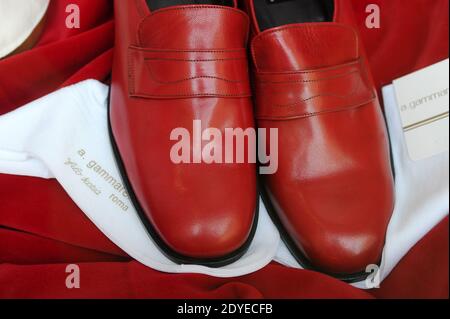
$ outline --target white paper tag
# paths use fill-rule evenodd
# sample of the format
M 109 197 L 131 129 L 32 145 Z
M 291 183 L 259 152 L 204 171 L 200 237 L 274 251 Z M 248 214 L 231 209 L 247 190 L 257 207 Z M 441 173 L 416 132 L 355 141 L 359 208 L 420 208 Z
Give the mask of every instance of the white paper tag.
M 431 157 L 449 150 L 449 59 L 443 61 L 394 81 L 396 96 L 400 113 L 408 151 L 412 160 L 417 161 Z

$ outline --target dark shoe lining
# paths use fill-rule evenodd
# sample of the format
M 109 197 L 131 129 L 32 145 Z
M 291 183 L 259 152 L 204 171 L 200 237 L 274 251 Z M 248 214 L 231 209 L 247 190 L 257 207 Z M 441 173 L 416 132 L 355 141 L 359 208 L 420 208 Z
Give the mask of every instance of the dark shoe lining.
M 334 0 L 253 0 L 254 4 L 256 17 L 261 31 L 272 28 L 288 24 L 300 23 L 323 22 L 330 22 L 333 20 L 334 12 Z
M 234 4 L 233 0 L 146 0 L 149 7 L 151 11 L 152 11 L 172 6 L 183 5 L 203 4 L 229 6 L 233 8 Z

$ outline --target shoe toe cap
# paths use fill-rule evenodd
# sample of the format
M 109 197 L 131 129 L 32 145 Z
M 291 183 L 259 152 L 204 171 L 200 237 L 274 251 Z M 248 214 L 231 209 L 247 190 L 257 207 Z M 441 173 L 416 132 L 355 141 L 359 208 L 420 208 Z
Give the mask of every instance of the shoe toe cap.
M 378 264 L 380 260 L 384 242 L 384 233 L 380 234 L 376 232 L 365 231 L 361 232 L 356 231 L 352 232 L 329 231 L 324 232 L 319 235 L 310 235 L 309 239 L 304 241 L 301 246 L 304 254 L 311 261 L 314 266 L 323 271 L 332 274 L 354 274 L 364 272 L 369 265 Z
M 171 187 L 172 193 L 165 199 L 151 200 L 157 196 L 144 196 L 147 217 L 159 236 L 172 253 L 179 255 L 181 259 L 196 259 L 200 260 L 219 259 L 237 254 L 240 249 L 247 243 L 255 222 L 256 198 L 256 184 L 252 179 L 248 179 L 247 192 L 241 192 L 235 183 L 219 183 L 212 185 L 205 183 L 190 183 L 190 188 L 180 187 Z
M 177 222 L 175 227 L 171 227 L 162 231 L 164 240 L 171 249 L 182 256 L 198 259 L 217 259 L 236 253 L 245 243 L 249 237 L 252 225 L 252 221 L 248 219 L 239 217 L 249 214 L 224 213 L 219 216 L 212 212 L 209 217 L 195 217 L 185 221 L 181 220 Z
M 335 188 L 322 196 L 306 194 L 303 189 L 298 189 L 298 194 L 303 194 L 294 200 L 284 201 L 278 205 L 278 211 L 282 217 L 284 227 L 297 249 L 311 263 L 313 267 L 321 271 L 332 274 L 353 274 L 366 271 L 367 266 L 380 263 L 387 228 L 393 209 L 393 192 L 368 193 L 362 188 L 342 188 Z

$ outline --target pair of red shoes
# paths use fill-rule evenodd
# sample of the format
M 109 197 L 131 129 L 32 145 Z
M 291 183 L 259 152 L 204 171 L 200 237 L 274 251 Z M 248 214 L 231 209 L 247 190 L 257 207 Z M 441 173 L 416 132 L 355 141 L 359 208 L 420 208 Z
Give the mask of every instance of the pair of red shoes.
M 248 163 L 176 164 L 171 158 L 174 128 L 179 128 L 194 136 L 193 120 L 201 120 L 202 128 L 215 128 L 218 133 L 229 128 L 247 129 L 257 127 L 263 129 L 278 129 L 278 172 L 260 177 L 260 189 L 266 204 L 287 245 L 300 264 L 350 281 L 360 279 L 368 265 L 380 262 L 386 230 L 393 208 L 394 196 L 388 137 L 377 97 L 357 33 L 352 26 L 352 8 L 347 0 L 244 0 L 242 12 L 236 0 L 116 0 L 116 41 L 110 104 L 110 125 L 113 144 L 119 165 L 133 201 L 153 239 L 170 259 L 176 262 L 218 267 L 234 262 L 246 252 L 255 232 L 258 212 L 257 164 Z M 249 31 L 249 15 L 251 24 L 252 88 L 248 73 L 247 42 Z

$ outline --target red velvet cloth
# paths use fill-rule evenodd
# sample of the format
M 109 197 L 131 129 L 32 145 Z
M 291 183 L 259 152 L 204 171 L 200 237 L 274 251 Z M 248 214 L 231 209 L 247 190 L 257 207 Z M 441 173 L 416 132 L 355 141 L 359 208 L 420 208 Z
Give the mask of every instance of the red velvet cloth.
M 361 291 L 327 276 L 307 271 L 289 269 L 274 263 L 254 274 L 235 279 L 221 279 L 189 274 L 183 275 L 163 274 L 147 268 L 132 260 L 101 233 L 74 204 L 56 181 L 5 175 L 0 175 L 0 298 L 261 298 L 405 298 L 448 298 L 448 218 L 439 225 L 408 254 L 384 283 L 381 289 L 369 292 Z M 66 85 L 90 78 L 107 81 L 111 66 L 113 41 L 112 0 L 52 0 L 46 28 L 37 46 L 32 50 L 0 61 L 0 115 Z M 448 0 L 352 0 L 373 70 L 376 82 L 380 86 L 389 83 L 395 78 L 448 57 Z M 381 29 L 368 29 L 363 25 L 366 17 L 365 9 L 370 2 L 381 6 Z M 68 290 L 65 286 L 66 274 L 65 270 L 68 263 L 77 263 L 81 270 L 81 289 Z M 76 3 L 81 8 L 81 29 L 66 29 L 66 5 Z

